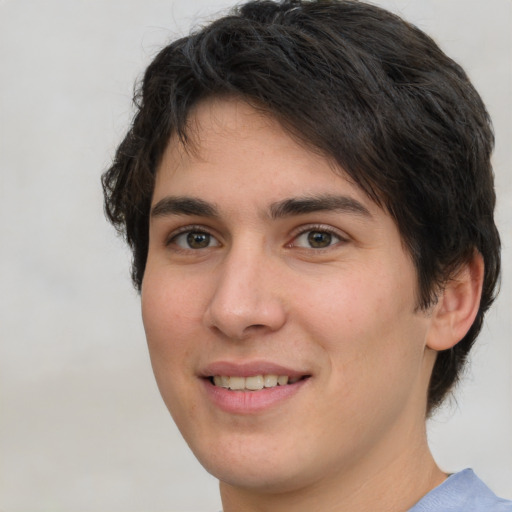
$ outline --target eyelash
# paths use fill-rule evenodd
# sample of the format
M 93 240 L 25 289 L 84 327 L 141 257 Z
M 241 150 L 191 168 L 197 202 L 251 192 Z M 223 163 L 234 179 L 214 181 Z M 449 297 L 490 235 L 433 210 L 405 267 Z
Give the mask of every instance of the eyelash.
M 221 245 L 217 237 L 211 232 L 203 226 L 195 225 L 188 225 L 190 226 L 185 226 L 171 233 L 171 235 L 166 239 L 165 245 L 168 247 L 174 244 L 176 246 L 176 250 L 191 251 L 197 251 L 201 249 L 189 247 L 181 247 L 175 242 L 179 237 L 183 235 L 188 235 L 193 233 L 207 235 L 217 242 L 217 243 L 214 247 Z M 209 246 L 204 248 L 209 248 L 212 246 L 208 245 Z
M 340 243 L 347 242 L 348 238 L 329 226 L 321 225 L 308 225 L 300 228 L 293 236 L 292 241 L 287 244 L 287 247 L 291 248 L 294 247 L 298 247 L 299 249 L 315 251 L 316 252 L 324 250 L 328 250 Z M 296 245 L 296 242 L 300 237 L 312 232 L 327 234 L 338 240 L 324 247 L 314 248 L 316 247 L 300 247 Z

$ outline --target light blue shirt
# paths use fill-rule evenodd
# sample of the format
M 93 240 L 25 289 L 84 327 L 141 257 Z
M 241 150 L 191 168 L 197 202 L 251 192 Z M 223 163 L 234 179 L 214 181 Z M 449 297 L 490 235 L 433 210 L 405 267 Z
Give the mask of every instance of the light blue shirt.
M 466 469 L 458 473 L 452 475 L 440 485 L 427 494 L 415 505 L 407 512 L 512 512 L 512 501 L 505 500 L 497 497 L 474 473 L 471 469 Z

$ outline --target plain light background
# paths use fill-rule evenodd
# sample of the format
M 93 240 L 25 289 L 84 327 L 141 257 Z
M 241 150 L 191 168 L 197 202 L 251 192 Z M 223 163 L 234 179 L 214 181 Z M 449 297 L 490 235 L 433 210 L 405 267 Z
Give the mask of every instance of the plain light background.
M 234 2 L 199 0 L 0 0 L 0 509 L 4 512 L 56 512 L 217 511 L 220 507 L 216 481 L 199 466 L 180 437 L 159 396 L 151 373 L 139 311 L 139 300 L 129 281 L 129 254 L 104 219 L 99 181 L 130 121 L 132 85 L 161 46 Z M 512 100 L 512 2 L 508 0 L 384 0 L 375 3 L 392 9 L 431 34 L 448 54 L 464 65 L 488 106 L 494 121 L 498 144 L 494 159 L 499 198 L 497 218 L 502 234 L 504 267 L 502 293 L 483 330 L 466 377 L 453 400 L 430 423 L 431 446 L 443 469 L 454 472 L 470 465 L 499 494 L 512 499 L 512 275 Z

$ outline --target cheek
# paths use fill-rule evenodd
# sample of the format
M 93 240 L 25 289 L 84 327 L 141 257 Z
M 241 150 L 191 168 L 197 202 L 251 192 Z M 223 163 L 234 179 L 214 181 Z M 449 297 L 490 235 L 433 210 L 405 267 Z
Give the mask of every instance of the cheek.
M 193 373 L 193 366 L 192 347 L 190 341 L 194 337 L 193 304 L 191 298 L 181 292 L 181 286 L 173 279 L 172 283 L 161 274 L 150 270 L 145 275 L 141 293 L 141 304 L 143 321 L 151 363 L 157 384 L 163 399 L 171 414 L 178 423 L 193 413 L 195 406 L 191 396 L 187 398 L 188 408 L 186 412 L 179 404 L 189 392 L 187 382 Z M 185 291 L 190 288 L 182 287 Z
M 147 268 L 141 291 L 141 301 L 142 317 L 152 366 L 158 384 L 163 395 L 167 394 L 165 390 L 171 389 L 186 367 L 187 353 L 190 349 L 190 336 L 186 334 L 192 329 L 194 312 L 192 300 L 184 293 L 188 288 L 180 285 L 175 279 L 173 283 L 161 273 L 154 272 L 151 268 Z
M 379 313 L 385 316 L 390 316 L 390 313 L 385 314 L 383 309 L 388 307 L 387 301 L 379 292 L 380 287 L 369 281 L 369 275 L 364 272 L 357 273 L 348 271 L 338 275 L 332 274 L 319 281 L 311 282 L 307 288 L 300 293 L 297 289 L 291 296 L 299 298 L 295 303 L 294 309 L 299 311 L 298 317 L 321 335 L 327 343 L 330 339 L 335 347 L 351 339 L 361 339 L 373 328 L 377 328 Z
M 422 315 L 414 312 L 415 300 L 415 289 L 414 272 L 406 264 L 396 272 L 389 272 L 390 264 L 375 268 L 364 268 L 359 272 L 348 272 L 336 279 L 330 279 L 322 286 L 309 286 L 297 304 L 301 312 L 298 316 L 310 334 L 324 349 L 329 356 L 333 370 L 341 379 L 350 381 L 347 385 L 353 384 L 353 380 L 370 382 L 384 379 L 391 382 L 401 378 L 401 373 L 412 379 L 422 360 L 427 323 Z
M 147 268 L 141 291 L 141 304 L 143 321 L 149 344 L 157 343 L 162 338 L 176 343 L 180 338 L 183 332 L 191 328 L 200 319 L 201 299 L 198 288 L 190 278 L 184 279 L 167 271 L 160 271 Z

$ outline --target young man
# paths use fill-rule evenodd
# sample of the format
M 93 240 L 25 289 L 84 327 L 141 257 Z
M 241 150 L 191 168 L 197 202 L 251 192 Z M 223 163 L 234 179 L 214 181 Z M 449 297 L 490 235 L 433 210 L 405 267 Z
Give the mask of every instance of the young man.
M 499 273 L 499 238 L 493 219 L 495 198 L 490 157 L 494 140 L 486 109 L 461 68 L 444 54 L 427 35 L 392 14 L 360 1 L 252 1 L 194 34 L 165 47 L 148 68 L 137 100 L 138 112 L 104 179 L 107 215 L 133 248 L 133 282 L 141 292 L 143 317 L 153 368 L 162 396 L 188 444 L 204 467 L 219 479 L 224 511 L 512 511 L 512 504 L 499 499 L 469 470 L 449 477 L 436 465 L 427 445 L 424 421 L 454 385 L 494 296 Z

